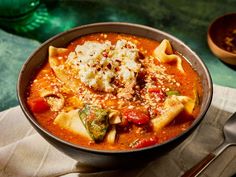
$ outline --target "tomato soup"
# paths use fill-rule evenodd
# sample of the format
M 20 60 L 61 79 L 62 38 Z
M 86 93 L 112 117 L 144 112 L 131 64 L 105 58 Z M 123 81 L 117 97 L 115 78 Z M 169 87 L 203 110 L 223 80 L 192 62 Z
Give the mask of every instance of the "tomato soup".
M 38 122 L 47 130 L 54 135 L 68 142 L 95 149 L 110 150 L 121 150 L 142 148 L 162 143 L 177 136 L 188 128 L 199 114 L 202 94 L 202 87 L 200 79 L 197 73 L 185 57 L 180 53 L 172 48 L 171 41 L 165 39 L 161 41 L 157 41 L 142 37 L 132 35 L 116 33 L 96 33 L 83 36 L 73 41 L 65 48 L 58 48 L 51 46 L 49 48 L 48 60 L 35 74 L 28 88 L 27 99 L 28 105 Z

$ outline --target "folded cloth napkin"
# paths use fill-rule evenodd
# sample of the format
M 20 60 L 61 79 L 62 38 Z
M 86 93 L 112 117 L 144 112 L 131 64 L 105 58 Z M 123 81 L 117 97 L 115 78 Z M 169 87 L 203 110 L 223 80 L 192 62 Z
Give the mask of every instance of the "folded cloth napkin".
M 146 165 L 140 168 L 126 170 L 122 169 L 110 171 L 95 171 L 92 169 L 82 167 L 74 160 L 58 151 L 48 143 L 37 133 L 34 130 L 24 116 L 19 106 L 7 110 L 0 113 L 0 177 L 15 176 L 19 177 L 30 176 L 70 176 L 93 177 L 108 177 L 112 176 L 137 177 L 148 177 L 152 176 L 157 177 L 176 177 L 181 175 L 185 171 L 190 168 L 218 146 L 223 140 L 223 134 L 222 129 L 225 122 L 235 110 L 236 106 L 236 89 L 235 89 L 214 85 L 214 92 L 212 104 L 205 117 L 197 129 L 186 140 L 171 151 Z M 224 151 L 200 176 L 207 177 L 230 177 L 236 174 L 236 146 L 231 146 Z

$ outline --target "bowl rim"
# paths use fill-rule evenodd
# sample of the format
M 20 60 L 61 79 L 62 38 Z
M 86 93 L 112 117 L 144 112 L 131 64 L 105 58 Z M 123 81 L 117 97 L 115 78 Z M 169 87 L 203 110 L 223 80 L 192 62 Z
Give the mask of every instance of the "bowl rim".
M 215 42 L 213 39 L 211 32 L 213 28 L 213 25 L 217 23 L 219 21 L 226 17 L 233 16 L 235 16 L 236 18 L 236 12 L 231 12 L 233 13 L 228 13 L 223 15 L 216 18 L 211 21 L 209 26 L 208 27 L 207 34 L 208 42 L 209 44 L 209 40 L 214 46 L 214 47 L 222 53 L 223 53 L 228 56 L 231 57 L 236 57 L 236 53 L 233 53 L 226 50 L 222 48 L 216 43 Z M 215 50 L 214 50 L 210 47 L 213 51 L 217 51 Z
M 17 84 L 17 97 L 21 108 L 26 117 L 36 130 L 40 130 L 49 137 L 61 143 L 66 146 L 82 151 L 91 153 L 107 155 L 114 155 L 135 153 L 145 151 L 163 146 L 165 146 L 170 143 L 175 141 L 190 132 L 201 122 L 210 106 L 212 100 L 213 92 L 213 84 L 211 76 L 209 71 L 204 62 L 200 59 L 196 53 L 192 50 L 183 42 L 177 38 L 167 33 L 156 28 L 150 27 L 149 26 L 132 23 L 122 22 L 100 22 L 98 23 L 93 23 L 79 26 L 63 32 L 56 35 L 50 38 L 44 42 L 35 50 L 32 53 L 25 62 L 22 67 L 19 73 Z M 117 26 L 128 26 L 150 31 L 156 33 L 163 35 L 171 39 L 173 39 L 179 44 L 184 46 L 187 50 L 193 54 L 203 68 L 203 69 L 206 74 L 206 79 L 209 86 L 208 91 L 209 89 L 209 94 L 206 100 L 205 108 L 199 114 L 196 119 L 191 125 L 190 127 L 175 137 L 166 141 L 162 143 L 138 149 L 120 150 L 104 150 L 94 149 L 76 144 L 71 143 L 62 139 L 51 133 L 40 125 L 34 117 L 27 106 L 23 104 L 24 100 L 20 95 L 20 84 L 23 79 L 21 76 L 30 61 L 34 55 L 36 53 L 41 50 L 43 46 L 59 38 L 68 33 L 79 30 L 88 28 L 92 28 L 98 26 L 112 26 L 110 25 Z

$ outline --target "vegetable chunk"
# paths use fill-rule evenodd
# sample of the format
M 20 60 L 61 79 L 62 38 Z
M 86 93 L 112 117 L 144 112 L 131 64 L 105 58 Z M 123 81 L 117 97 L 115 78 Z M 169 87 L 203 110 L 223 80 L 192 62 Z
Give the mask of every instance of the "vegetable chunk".
M 100 108 L 93 106 L 87 105 L 82 109 L 80 110 L 79 114 L 80 118 L 84 125 L 87 131 L 90 135 L 93 140 L 96 141 L 101 141 L 104 139 L 104 135 L 105 137 L 109 125 L 108 120 L 108 114 L 106 110 L 101 108 Z
M 28 104 L 30 105 L 30 109 L 35 113 L 41 113 L 46 111 L 50 109 L 50 107 L 46 101 L 42 98 L 38 98 L 36 99 L 35 99 L 29 102 Z
M 111 129 L 107 134 L 106 141 L 110 144 L 114 144 L 116 139 L 116 135 L 117 131 L 116 130 L 116 126 L 114 125 L 112 125 Z

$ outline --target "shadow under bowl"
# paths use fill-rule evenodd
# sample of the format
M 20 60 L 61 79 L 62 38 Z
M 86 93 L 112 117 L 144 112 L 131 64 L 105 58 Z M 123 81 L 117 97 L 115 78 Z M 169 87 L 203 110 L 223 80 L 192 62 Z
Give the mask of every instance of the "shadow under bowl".
M 131 167 L 138 164 L 142 164 L 159 157 L 175 147 L 185 139 L 197 126 L 203 118 L 211 103 L 213 91 L 212 82 L 209 72 L 202 60 L 185 44 L 176 38 L 162 31 L 149 27 L 135 24 L 114 22 L 109 22 L 107 23 L 99 23 L 82 26 L 73 29 L 60 34 L 50 39 L 44 43 L 31 55 L 23 66 L 18 79 L 17 94 L 20 105 L 26 117 L 32 125 L 38 132 L 41 135 L 51 144 L 58 149 L 77 161 L 81 164 L 93 167 L 105 169 L 111 169 L 123 167 Z M 48 55 L 48 47 L 51 45 L 57 47 L 65 47 L 72 41 L 81 36 L 99 32 L 108 32 L 125 33 L 144 37 L 159 41 L 166 39 L 170 40 L 173 48 L 185 56 L 200 76 L 203 87 L 203 96 L 199 115 L 190 127 L 185 131 L 176 137 L 161 144 L 156 145 L 140 149 L 130 150 L 121 150 L 117 151 L 99 150 L 92 149 L 73 144 L 63 140 L 55 136 L 49 132 L 38 123 L 29 109 L 27 105 L 27 90 L 34 74 L 36 70 L 42 66 L 47 61 Z
M 227 14 L 218 18 L 211 23 L 208 29 L 207 38 L 208 43 L 209 47 L 214 55 L 216 56 L 224 62 L 231 65 L 236 65 L 236 54 L 235 53 L 229 50 L 233 47 L 229 45 L 233 45 L 236 53 L 236 17 L 236 13 L 230 13 L 232 14 Z M 227 38 L 229 39 L 227 41 L 226 37 Z M 232 41 L 230 41 L 231 39 L 232 37 Z

